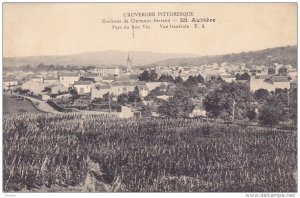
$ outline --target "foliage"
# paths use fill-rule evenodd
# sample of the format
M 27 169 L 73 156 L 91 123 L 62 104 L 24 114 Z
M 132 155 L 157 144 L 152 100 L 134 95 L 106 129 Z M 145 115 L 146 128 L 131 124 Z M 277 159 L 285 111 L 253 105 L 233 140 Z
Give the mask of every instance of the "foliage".
M 281 69 L 280 67 L 278 71 L 279 75 L 283 75 L 283 76 L 287 75 L 287 68 L 283 67 L 281 67 Z
M 207 112 L 208 116 L 214 118 L 220 118 L 229 119 L 233 116 L 233 112 L 235 112 L 234 118 L 243 119 L 247 117 L 247 111 L 251 104 L 255 100 L 252 94 L 243 84 L 233 83 L 229 84 L 223 84 L 221 89 L 214 90 L 205 97 L 204 103 L 204 107 Z
M 126 93 L 122 93 L 124 94 L 121 94 L 117 96 L 117 100 L 118 104 L 122 105 L 123 106 L 128 103 L 128 95 Z
M 275 68 L 271 67 L 269 68 L 268 69 L 268 75 L 271 75 L 276 73 L 276 72 Z
M 256 112 L 255 109 L 248 109 L 247 114 L 248 119 L 251 121 L 255 120 L 256 116 Z
M 179 76 L 175 78 L 174 81 L 175 84 L 179 84 L 183 83 L 183 79 Z
M 31 91 L 28 89 L 23 89 L 19 87 L 17 88 L 13 91 L 22 95 L 25 95 L 29 93 Z
M 292 120 L 294 125 L 297 126 L 297 89 L 293 89 L 295 90 L 290 91 L 289 96 L 289 116 Z
M 71 86 L 70 88 L 69 86 L 69 92 L 72 96 L 73 100 L 78 99 L 80 96 L 79 95 L 76 87 Z
M 144 70 L 139 76 L 140 77 L 138 77 L 140 81 L 147 81 L 145 82 L 149 81 L 149 71 L 148 70 Z
M 139 92 L 139 90 L 136 86 L 135 89 L 135 90 L 131 92 L 125 93 L 118 95 L 117 99 L 118 103 L 118 104 L 123 105 L 133 103 L 140 102 L 141 100 Z
M 193 111 L 194 107 L 193 103 L 192 103 L 190 95 L 188 91 L 183 89 L 178 88 L 175 93 L 173 97 L 169 98 L 169 100 L 168 101 L 164 101 L 162 105 L 158 107 L 158 113 L 165 116 L 170 117 L 188 117 L 191 112 Z
M 156 72 L 154 71 L 156 70 L 150 70 L 150 73 L 148 70 L 144 70 L 143 73 L 141 73 L 139 77 L 138 77 L 140 81 L 150 82 L 154 82 L 157 81 L 158 76 Z
M 259 89 L 255 91 L 254 94 L 257 101 L 262 103 L 263 102 L 267 100 L 270 96 L 270 94 L 268 90 L 264 89 Z
M 236 80 L 250 80 L 250 75 L 246 72 L 242 74 L 237 73 L 235 77 L 236 77 Z
M 269 126 L 272 128 L 274 128 L 279 122 L 279 121 L 283 120 L 284 108 L 284 106 L 280 100 L 277 100 L 279 99 L 275 97 L 271 97 L 267 99 L 267 100 L 259 110 L 259 118 L 258 116 L 261 125 L 265 126 Z
M 160 82 L 173 82 L 174 80 L 173 76 L 162 74 L 158 80 Z
M 199 84 L 197 83 L 202 83 L 204 82 L 204 78 L 199 74 L 198 76 L 189 76 L 189 77 L 184 83 L 185 86 L 194 86 Z

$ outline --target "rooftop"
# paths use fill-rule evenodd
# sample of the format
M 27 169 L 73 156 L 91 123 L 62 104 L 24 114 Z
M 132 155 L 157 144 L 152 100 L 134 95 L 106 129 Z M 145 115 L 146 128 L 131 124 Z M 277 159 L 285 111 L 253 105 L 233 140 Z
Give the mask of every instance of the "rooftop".
M 96 88 L 101 90 L 102 89 L 111 89 L 111 86 L 107 84 L 100 84 L 102 85 L 97 85 L 95 86 Z
M 76 81 L 75 80 L 74 85 L 91 85 L 92 82 L 90 81 Z
M 65 77 L 79 77 L 79 73 L 61 73 L 60 76 Z
M 116 78 L 108 76 L 106 77 L 101 78 L 104 80 L 114 80 Z
M 114 86 L 133 86 L 130 81 L 116 81 L 111 85 Z
M 273 82 L 289 82 L 289 81 L 286 77 L 282 76 L 273 76 L 269 79 Z
M 47 76 L 43 78 L 45 79 L 43 80 L 57 80 L 59 79 L 53 76 Z

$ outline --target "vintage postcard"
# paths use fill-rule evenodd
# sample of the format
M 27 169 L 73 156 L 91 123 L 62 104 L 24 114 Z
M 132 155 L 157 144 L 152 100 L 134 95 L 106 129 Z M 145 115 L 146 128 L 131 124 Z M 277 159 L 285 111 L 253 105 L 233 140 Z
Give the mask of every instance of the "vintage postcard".
M 297 191 L 297 30 L 297 3 L 3 3 L 3 74 L 2 78 L 3 116 L 3 151 L 2 188 L 5 193 L 28 192 L 209 192 L 231 192 L 254 193 L 284 192 L 286 196 L 293 197 Z

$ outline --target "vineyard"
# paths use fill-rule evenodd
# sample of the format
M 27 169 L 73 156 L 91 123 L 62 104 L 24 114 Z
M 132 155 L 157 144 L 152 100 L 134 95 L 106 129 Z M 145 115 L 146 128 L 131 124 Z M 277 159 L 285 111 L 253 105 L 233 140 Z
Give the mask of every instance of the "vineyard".
M 22 191 L 33 191 L 43 188 L 46 192 L 57 187 L 72 187 L 76 188 L 82 186 L 88 174 L 107 185 L 113 184 L 117 179 L 120 183 L 119 191 L 140 192 L 297 192 L 297 185 L 295 178 L 297 167 L 297 131 L 272 131 L 267 130 L 259 131 L 254 128 L 245 130 L 236 125 L 229 126 L 213 123 L 209 123 L 194 119 L 176 119 L 140 118 L 122 119 L 100 115 L 61 114 L 57 115 L 45 114 L 24 114 L 22 115 L 4 115 L 3 122 L 3 187 L 5 192 Z M 94 167 L 100 167 L 102 171 L 91 171 L 91 162 Z

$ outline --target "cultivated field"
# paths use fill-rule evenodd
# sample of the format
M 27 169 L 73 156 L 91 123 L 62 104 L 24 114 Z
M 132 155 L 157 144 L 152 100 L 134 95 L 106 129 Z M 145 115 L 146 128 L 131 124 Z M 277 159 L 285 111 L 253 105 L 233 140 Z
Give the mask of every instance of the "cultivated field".
M 4 191 L 102 191 L 163 192 L 167 191 L 180 192 L 297 192 L 297 185 L 295 179 L 297 168 L 297 131 L 256 131 L 255 128 L 244 130 L 236 126 L 227 126 L 214 123 L 205 123 L 200 120 L 182 119 L 149 119 L 145 118 L 133 119 L 121 119 L 96 115 L 84 116 L 77 114 L 52 115 L 48 114 L 33 115 L 4 115 L 3 124 L 3 159 L 3 180 Z

